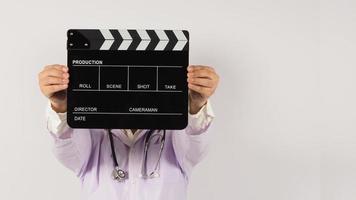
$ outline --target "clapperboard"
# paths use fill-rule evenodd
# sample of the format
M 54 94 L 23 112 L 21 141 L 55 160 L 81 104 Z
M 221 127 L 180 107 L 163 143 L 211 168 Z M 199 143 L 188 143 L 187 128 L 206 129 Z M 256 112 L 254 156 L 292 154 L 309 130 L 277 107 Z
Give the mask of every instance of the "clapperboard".
M 187 125 L 188 103 L 188 93 L 186 77 L 188 63 L 189 35 L 186 30 L 124 30 L 72 29 L 67 32 L 68 65 L 70 77 L 70 81 L 67 93 L 67 122 L 71 128 L 90 128 L 151 129 L 184 129 Z

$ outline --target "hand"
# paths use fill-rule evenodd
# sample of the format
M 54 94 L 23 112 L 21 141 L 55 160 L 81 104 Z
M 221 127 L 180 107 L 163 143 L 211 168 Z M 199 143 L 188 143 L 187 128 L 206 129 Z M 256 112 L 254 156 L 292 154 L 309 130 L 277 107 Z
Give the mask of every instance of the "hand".
M 47 65 L 49 66 L 45 66 L 43 70 L 38 74 L 39 84 L 42 93 L 50 100 L 51 104 L 53 110 L 57 112 L 66 112 L 67 108 L 67 104 L 66 100 L 67 92 L 66 90 L 68 86 L 69 80 L 69 76 L 68 69 L 66 66 L 62 65 Z
M 219 81 L 219 77 L 215 71 L 212 67 L 196 65 L 190 65 L 188 68 L 188 79 L 187 79 L 189 91 L 190 105 L 190 113 L 193 114 L 197 113 L 206 103 L 209 97 L 212 96 L 216 89 Z

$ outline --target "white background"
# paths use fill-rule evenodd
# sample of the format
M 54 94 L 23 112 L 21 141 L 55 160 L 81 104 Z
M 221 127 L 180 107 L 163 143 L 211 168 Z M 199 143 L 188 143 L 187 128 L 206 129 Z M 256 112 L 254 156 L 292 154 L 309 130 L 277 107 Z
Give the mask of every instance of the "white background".
M 261 0 L 171 1 L 83 1 L 66 0 L 58 1 L 41 0 L 23 1 L 2 1 L 0 5 L 1 106 L 0 173 L 0 199 L 54 199 L 80 199 L 80 185 L 74 174 L 59 164 L 52 155 L 50 139 L 45 128 L 45 115 L 46 100 L 38 90 L 37 75 L 44 65 L 56 63 L 66 64 L 66 29 L 74 28 L 188 29 L 191 37 L 190 63 L 215 66 L 221 78 L 219 89 L 211 100 L 217 117 L 210 132 L 213 136 L 212 150 L 206 160 L 195 169 L 189 189 L 189 199 L 280 200 L 347 200 L 356 199 L 356 78 L 355 61 L 356 43 L 356 0 Z

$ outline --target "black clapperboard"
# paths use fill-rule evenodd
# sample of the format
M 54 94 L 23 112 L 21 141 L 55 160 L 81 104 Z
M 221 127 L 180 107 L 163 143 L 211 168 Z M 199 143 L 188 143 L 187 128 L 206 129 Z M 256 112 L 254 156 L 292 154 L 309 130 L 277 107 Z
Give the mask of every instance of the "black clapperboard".
M 74 128 L 137 129 L 184 129 L 187 125 L 188 106 L 187 69 L 189 61 L 189 32 L 184 30 L 130 30 L 72 29 L 67 32 L 68 65 L 70 77 L 70 81 L 67 93 L 67 121 L 70 127 Z

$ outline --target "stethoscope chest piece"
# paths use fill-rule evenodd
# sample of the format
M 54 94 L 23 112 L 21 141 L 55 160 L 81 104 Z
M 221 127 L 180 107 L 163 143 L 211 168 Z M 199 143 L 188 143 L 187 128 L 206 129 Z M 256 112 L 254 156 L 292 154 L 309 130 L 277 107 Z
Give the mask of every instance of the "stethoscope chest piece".
M 118 181 L 121 182 L 125 180 L 126 178 L 127 180 L 127 173 L 118 167 L 115 167 L 115 168 L 112 173 L 112 177 L 113 179 Z
M 160 176 L 160 174 L 156 171 L 154 171 L 150 173 L 149 177 L 152 178 L 159 178 Z

